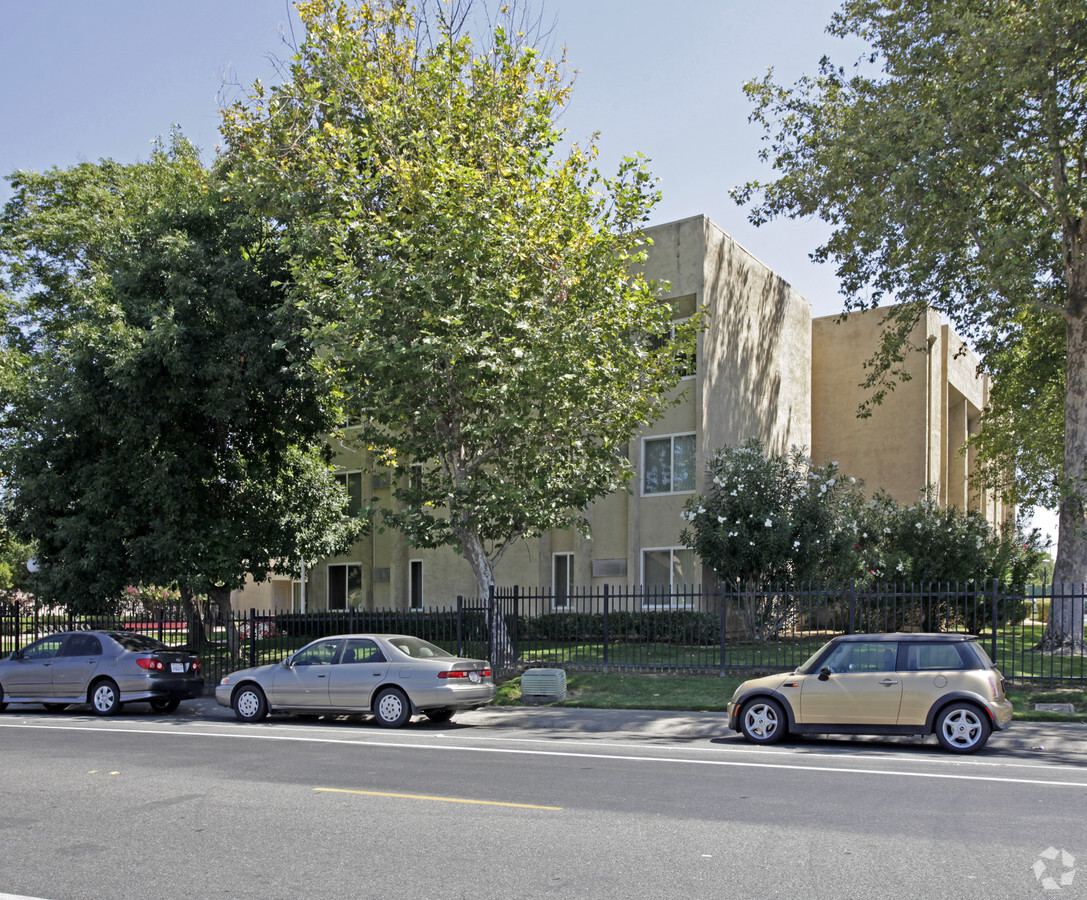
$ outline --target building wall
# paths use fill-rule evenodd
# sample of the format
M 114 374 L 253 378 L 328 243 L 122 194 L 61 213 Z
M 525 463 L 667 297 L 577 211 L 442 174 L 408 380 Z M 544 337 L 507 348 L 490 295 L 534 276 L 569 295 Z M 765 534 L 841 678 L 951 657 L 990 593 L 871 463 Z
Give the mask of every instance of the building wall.
M 844 472 L 864 481 L 869 491 L 882 488 L 902 504 L 915 503 L 926 486 L 931 486 L 939 503 L 983 511 L 993 525 L 1003 524 L 1012 513 L 993 493 L 978 493 L 969 486 L 974 458 L 962 449 L 967 437 L 975 431 L 989 396 L 989 377 L 978 372 L 978 359 L 935 311 L 929 311 L 911 334 L 910 343 L 914 349 L 906 354 L 901 367 L 907 374 L 866 419 L 857 416 L 867 393 L 861 384 L 866 374 L 864 365 L 878 349 L 884 311 L 878 309 L 849 314 L 844 320 L 836 316 L 819 317 L 812 321 L 812 457 L 818 465 L 836 460 Z
M 838 460 L 844 472 L 864 480 L 870 489 L 882 486 L 903 503 L 914 502 L 925 484 L 935 484 L 941 500 L 984 510 L 996 522 L 1006 512 L 990 497 L 972 495 L 968 485 L 971 460 L 957 452 L 987 401 L 987 381 L 976 376 L 976 362 L 949 328 L 932 313 L 918 326 L 914 342 L 925 351 L 908 356 L 909 375 L 868 420 L 855 418 L 862 399 L 863 364 L 878 346 L 880 313 L 853 314 L 840 325 L 834 316 L 812 319 L 810 302 L 704 216 L 697 216 L 647 229 L 650 241 L 644 274 L 665 284 L 661 297 L 683 315 L 704 308 L 707 326 L 697 341 L 696 375 L 683 380 L 675 391 L 683 400 L 630 442 L 628 450 L 635 476 L 628 489 L 600 499 L 585 512 L 592 532 L 554 531 L 511 547 L 495 572 L 498 584 L 559 590 L 554 583 L 555 555 L 561 555 L 573 587 L 646 584 L 645 560 L 648 555 L 658 576 L 662 559 L 671 564 L 670 578 L 692 584 L 712 581 L 711 573 L 697 570 L 692 553 L 679 548 L 684 503 L 704 486 L 706 462 L 717 449 L 757 436 L 774 453 L 787 452 L 791 446 L 809 447 L 817 462 Z M 307 609 L 326 609 L 330 576 L 356 565 L 360 583 L 349 602 L 362 608 L 410 608 L 412 580 L 421 574 L 423 607 L 452 606 L 458 596 L 473 597 L 478 590 L 470 566 L 450 549 L 411 549 L 398 531 L 386 529 L 368 536 L 343 557 L 317 562 L 309 570 Z M 647 443 L 657 449 L 694 440 L 693 480 L 684 490 L 645 491 Z M 343 473 L 368 470 L 366 454 L 343 446 L 336 459 Z M 236 607 L 260 606 L 248 589 L 233 599 Z M 368 480 L 365 487 L 387 493 L 390 486 Z

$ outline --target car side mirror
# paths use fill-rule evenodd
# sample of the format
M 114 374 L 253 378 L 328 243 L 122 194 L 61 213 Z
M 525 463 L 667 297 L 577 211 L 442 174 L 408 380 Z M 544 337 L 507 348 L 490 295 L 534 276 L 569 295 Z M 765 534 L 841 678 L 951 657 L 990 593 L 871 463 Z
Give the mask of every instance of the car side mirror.
M 290 668 L 292 666 L 292 662 L 291 657 L 286 657 L 281 661 L 281 665 L 286 668 Z
M 824 666 L 820 671 L 819 680 L 824 681 L 828 680 L 833 671 L 828 667 Z
M 10 655 L 10 659 L 15 660 L 19 660 L 23 659 L 23 650 L 13 650 Z

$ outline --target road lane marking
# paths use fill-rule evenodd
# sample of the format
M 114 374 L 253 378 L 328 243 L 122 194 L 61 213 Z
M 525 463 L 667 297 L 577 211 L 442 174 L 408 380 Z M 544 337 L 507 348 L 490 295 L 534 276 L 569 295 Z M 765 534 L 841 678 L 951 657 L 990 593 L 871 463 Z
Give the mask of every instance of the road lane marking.
M 314 792 L 350 794 L 391 798 L 434 801 L 438 802 L 507 807 L 553 811 L 562 811 L 563 807 L 546 806 L 518 803 L 432 796 L 357 790 L 326 788 L 313 788 Z
M 172 737 L 217 737 L 252 740 L 311 743 L 437 752 L 483 753 L 646 763 L 671 763 L 708 766 L 806 772 L 819 772 L 983 782 L 1061 787 L 1087 788 L 1087 782 L 1050 780 L 959 774 L 934 773 L 777 763 L 749 762 L 715 759 L 693 759 L 676 757 L 642 756 L 549 750 L 419 744 L 388 741 L 364 741 L 310 736 L 267 734 L 257 725 L 254 731 L 240 729 L 224 732 L 169 730 L 165 731 L 150 729 L 0 722 L 0 728 L 15 728 L 97 732 L 111 734 L 141 734 Z

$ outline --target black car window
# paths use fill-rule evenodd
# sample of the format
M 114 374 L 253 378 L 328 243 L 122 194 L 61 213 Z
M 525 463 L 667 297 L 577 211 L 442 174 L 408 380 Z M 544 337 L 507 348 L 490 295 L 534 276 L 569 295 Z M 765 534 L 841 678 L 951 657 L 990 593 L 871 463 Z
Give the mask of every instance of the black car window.
M 341 657 L 336 661 L 341 664 L 364 663 L 373 663 L 384 662 L 385 658 L 378 646 L 371 640 L 359 638 L 350 638 L 345 641 Z
M 55 657 L 58 653 L 61 647 L 63 640 L 63 635 L 53 635 L 39 640 L 25 648 L 22 653 L 23 658 L 28 659 L 47 659 Z
M 72 634 L 67 639 L 59 655 L 65 657 L 101 655 L 102 651 L 101 640 L 94 634 Z
M 969 664 L 963 652 L 964 645 L 955 643 L 917 643 L 909 645 L 907 656 L 907 668 L 911 671 L 940 670 L 956 670 L 968 668 Z
M 863 673 L 895 671 L 898 643 L 889 641 L 847 641 L 839 644 L 831 653 L 823 665 L 833 673 Z

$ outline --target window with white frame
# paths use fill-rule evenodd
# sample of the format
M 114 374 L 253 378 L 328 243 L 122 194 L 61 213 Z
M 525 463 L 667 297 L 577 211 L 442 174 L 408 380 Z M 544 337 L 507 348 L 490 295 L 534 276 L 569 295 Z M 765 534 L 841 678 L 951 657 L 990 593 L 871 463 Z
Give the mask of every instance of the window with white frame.
M 555 608 L 565 608 L 569 606 L 569 599 L 571 591 L 574 556 L 572 552 L 553 553 L 553 604 Z
M 334 476 L 336 480 L 344 489 L 347 495 L 347 501 L 344 508 L 347 515 L 353 517 L 357 516 L 362 506 L 362 472 L 344 472 L 338 473 Z
M 411 560 L 409 563 L 409 608 L 413 610 L 422 610 L 424 601 L 423 584 L 423 560 Z
M 670 603 L 672 593 L 684 586 L 695 584 L 695 554 L 692 549 L 679 547 L 644 548 L 642 558 L 642 582 L 645 587 L 651 589 L 651 594 L 659 595 L 661 603 Z
M 696 449 L 696 439 L 693 433 L 662 436 L 648 437 L 643 440 L 643 495 L 664 494 L 695 491 Z
M 328 569 L 328 609 L 347 609 L 352 595 L 360 591 L 362 587 L 362 569 L 360 564 L 354 563 L 346 564 L 329 564 Z

